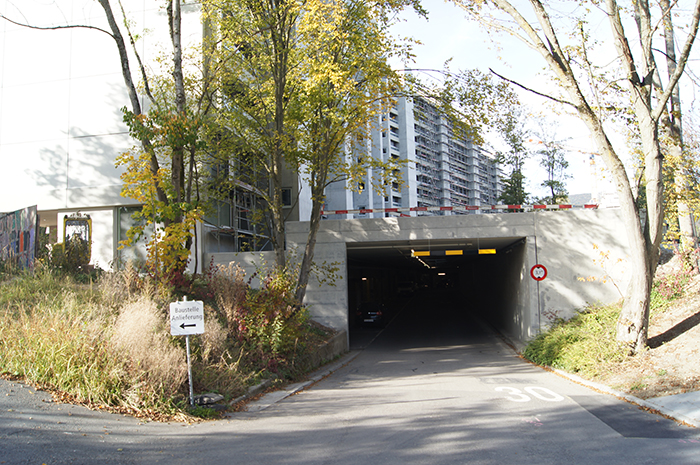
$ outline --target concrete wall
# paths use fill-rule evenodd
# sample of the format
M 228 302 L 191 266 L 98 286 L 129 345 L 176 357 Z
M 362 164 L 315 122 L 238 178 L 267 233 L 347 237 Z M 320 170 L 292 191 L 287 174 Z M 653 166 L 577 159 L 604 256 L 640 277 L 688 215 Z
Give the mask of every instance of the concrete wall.
M 479 259 L 471 269 L 463 271 L 460 277 L 460 285 L 465 295 L 465 307 L 475 302 L 481 309 L 481 315 L 517 344 L 527 341 L 548 325 L 554 316 L 569 317 L 587 303 L 614 302 L 621 297 L 618 288 L 624 290 L 629 276 L 625 259 L 628 249 L 618 210 L 570 210 L 565 211 L 426 217 L 322 221 L 315 253 L 316 263 L 340 263 L 339 278 L 334 286 L 320 286 L 313 277 L 309 284 L 306 301 L 315 320 L 339 330 L 348 330 L 348 295 L 347 244 L 366 242 L 391 244 L 402 241 L 461 239 L 504 239 L 500 243 L 511 242 L 511 247 L 487 258 Z M 288 223 L 287 241 L 289 248 L 301 250 L 306 240 L 308 223 Z M 254 261 L 260 263 L 261 254 L 213 254 L 215 264 L 236 260 L 249 269 L 254 269 Z M 538 282 L 531 277 L 530 270 L 536 264 L 544 265 L 548 271 L 546 279 Z M 601 252 L 608 254 L 608 259 L 601 262 Z

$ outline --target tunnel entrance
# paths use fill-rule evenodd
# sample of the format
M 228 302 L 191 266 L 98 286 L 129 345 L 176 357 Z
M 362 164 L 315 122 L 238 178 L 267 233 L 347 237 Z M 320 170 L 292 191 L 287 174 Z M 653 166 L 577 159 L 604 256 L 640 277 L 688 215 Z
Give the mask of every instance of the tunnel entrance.
M 431 311 L 468 312 L 498 328 L 506 328 L 518 319 L 520 282 L 526 257 L 526 237 L 499 237 L 466 239 L 347 243 L 348 299 L 348 324 L 351 348 L 360 348 L 410 303 L 418 301 L 436 304 L 426 306 L 425 311 L 428 318 Z
M 306 291 L 305 302 L 313 319 L 348 336 L 357 327 L 359 304 L 376 299 L 393 311 L 417 292 L 433 292 L 438 296 L 452 295 L 458 302 L 457 311 L 471 311 L 489 322 L 518 346 L 532 339 L 546 326 L 549 313 L 568 318 L 589 302 L 611 303 L 619 299 L 618 287 L 626 287 L 631 274 L 624 260 L 630 254 L 618 209 L 592 210 L 537 212 L 480 214 L 325 220 L 320 224 L 315 243 L 314 263 L 334 266 L 338 273 L 311 279 Z M 275 262 L 272 252 L 210 254 L 214 264 L 240 263 L 251 275 L 266 263 Z M 290 250 L 303 251 L 309 236 L 309 223 L 292 222 L 287 224 L 286 246 Z M 585 277 L 600 276 L 599 258 L 602 249 L 620 264 L 610 271 L 614 279 L 592 283 Z M 546 278 L 533 274 L 535 270 L 547 270 Z M 491 249 L 496 253 L 482 253 Z

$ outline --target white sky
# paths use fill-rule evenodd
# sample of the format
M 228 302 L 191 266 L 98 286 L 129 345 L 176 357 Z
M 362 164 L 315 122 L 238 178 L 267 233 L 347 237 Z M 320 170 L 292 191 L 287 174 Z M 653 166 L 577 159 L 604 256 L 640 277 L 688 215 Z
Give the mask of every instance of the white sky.
M 395 34 L 412 37 L 423 43 L 414 47 L 417 68 L 441 68 L 445 61 L 452 58 L 451 66 L 452 70 L 478 68 L 486 73 L 490 67 L 501 74 L 535 89 L 546 91 L 547 87 L 540 72 L 544 66 L 543 59 L 516 39 L 502 36 L 498 39 L 500 43 L 500 49 L 475 22 L 466 19 L 466 14 L 453 4 L 442 0 L 422 0 L 423 7 L 429 12 L 429 20 L 422 19 L 412 12 L 404 14 L 404 21 L 394 27 Z M 594 181 L 590 175 L 590 164 L 588 152 L 594 151 L 587 129 L 577 118 L 566 118 L 551 114 L 555 136 L 559 140 L 566 140 L 566 146 L 574 149 L 566 155 L 569 162 L 568 174 L 572 177 L 566 181 L 569 194 L 589 193 L 595 190 Z M 528 180 L 527 190 L 531 195 L 542 196 L 548 193 L 539 185 L 547 177 L 538 167 L 538 160 L 531 160 L 526 173 Z M 522 101 L 526 103 L 532 113 L 547 113 L 545 100 L 525 91 L 518 91 Z M 607 21 L 591 25 L 601 37 L 607 33 Z M 613 141 L 620 152 L 624 151 L 624 140 Z M 598 182 L 597 187 L 606 190 L 605 186 Z

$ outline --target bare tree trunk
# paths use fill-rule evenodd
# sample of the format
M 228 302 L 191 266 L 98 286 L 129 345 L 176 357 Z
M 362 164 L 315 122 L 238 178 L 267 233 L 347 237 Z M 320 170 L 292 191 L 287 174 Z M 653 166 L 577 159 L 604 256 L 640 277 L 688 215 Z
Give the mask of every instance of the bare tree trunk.
M 105 12 L 111 31 L 119 52 L 123 79 L 128 93 L 133 113 L 136 115 L 142 115 L 142 110 L 137 92 L 132 77 L 126 45 L 120 29 L 115 19 L 109 0 L 97 0 L 100 4 Z M 153 175 L 157 175 L 160 168 L 158 160 L 151 142 L 146 136 L 142 136 L 140 141 L 145 151 L 149 154 L 150 170 Z M 156 193 L 158 200 L 167 204 L 168 200 L 166 193 L 158 184 L 156 187 Z
M 271 30 L 272 51 L 274 55 L 273 62 L 273 76 L 275 88 L 274 95 L 275 100 L 274 129 L 274 151 L 272 155 L 270 172 L 272 184 L 272 238 L 275 251 L 276 265 L 283 269 L 286 265 L 286 252 L 285 242 L 286 230 L 282 196 L 282 172 L 284 168 L 284 160 L 285 150 L 289 149 L 290 142 L 287 138 L 285 123 L 287 112 L 287 79 L 289 71 L 290 45 L 292 36 L 294 32 L 295 16 L 290 13 L 290 7 L 283 1 L 273 0 L 270 4 L 270 11 L 273 16 L 274 24 Z
M 640 79 L 619 14 L 619 8 L 615 0 L 606 0 L 607 9 L 615 45 L 623 67 L 627 73 L 631 97 L 639 126 L 643 152 L 646 183 L 646 213 L 647 217 L 642 243 L 631 242 L 633 273 L 617 327 L 617 340 L 629 344 L 635 353 L 641 351 L 646 345 L 648 334 L 649 303 L 652 280 L 658 263 L 659 249 L 662 237 L 663 215 L 663 195 L 662 162 L 657 119 L 651 106 L 651 85 L 647 78 L 652 75 L 655 68 L 651 54 L 651 33 L 648 4 L 637 4 L 635 11 L 645 60 L 644 79 Z M 637 211 L 635 227 L 641 230 L 641 218 Z
M 184 86 L 184 77 L 182 67 L 181 23 L 181 17 L 180 0 L 170 0 L 168 4 L 167 9 L 170 31 L 171 40 L 173 48 L 173 73 L 175 88 L 175 104 L 177 113 L 176 117 L 186 119 L 186 96 Z M 184 200 L 184 183 L 185 171 L 184 167 L 185 147 L 181 145 L 175 145 L 171 147 L 172 151 L 171 170 L 171 180 L 175 195 L 174 202 L 179 203 Z M 180 221 L 182 218 L 180 213 L 175 221 Z
M 283 204 L 281 195 L 282 189 L 282 176 L 283 158 L 281 149 L 277 149 L 272 155 L 271 178 L 271 193 L 270 197 L 272 202 L 270 212 L 272 219 L 272 229 L 271 233 L 275 256 L 276 266 L 283 269 L 286 265 L 286 246 L 285 248 L 286 234 L 285 219 L 283 213 Z

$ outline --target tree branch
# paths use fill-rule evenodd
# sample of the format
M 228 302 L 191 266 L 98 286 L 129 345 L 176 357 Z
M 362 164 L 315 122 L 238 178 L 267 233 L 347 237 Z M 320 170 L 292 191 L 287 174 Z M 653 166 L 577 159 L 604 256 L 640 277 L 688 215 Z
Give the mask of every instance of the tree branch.
M 0 18 L 1 18 L 15 25 L 31 29 L 40 30 L 49 30 L 72 29 L 90 29 L 99 31 L 108 35 L 113 38 L 115 37 L 109 32 L 105 30 L 98 27 L 86 25 L 71 25 L 49 26 L 45 27 L 35 26 L 28 24 L 18 22 L 13 20 L 9 18 L 4 15 L 0 14 Z
M 524 85 L 503 76 L 496 72 L 491 68 L 489 68 L 489 71 L 496 76 L 501 79 L 527 91 L 556 102 L 562 104 L 571 106 L 575 108 L 577 106 L 570 102 L 558 99 L 549 95 L 541 93 Z
M 678 83 L 682 75 L 695 39 L 697 35 L 700 22 L 700 0 L 697 0 L 693 10 L 692 24 L 689 27 L 689 33 L 683 48 L 677 57 L 676 68 L 670 78 L 666 89 L 663 94 L 659 97 L 659 101 L 657 106 L 654 110 L 653 115 L 656 121 L 658 121 L 665 108 L 668 101 L 671 97 L 674 88 Z

